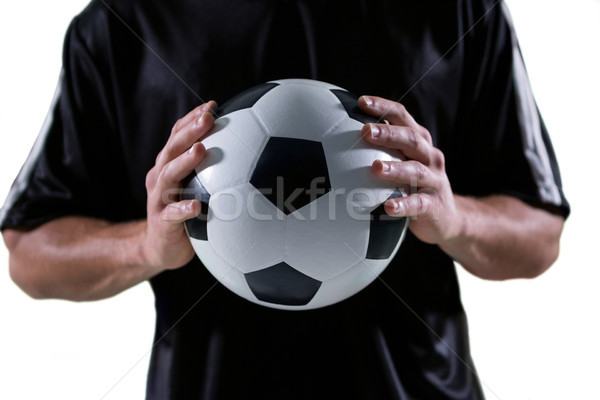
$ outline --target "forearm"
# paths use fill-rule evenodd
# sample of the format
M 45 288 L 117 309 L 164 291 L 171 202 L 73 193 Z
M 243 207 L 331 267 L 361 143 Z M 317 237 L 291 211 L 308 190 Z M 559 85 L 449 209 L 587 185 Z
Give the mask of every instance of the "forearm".
M 464 221 L 458 237 L 439 244 L 441 248 L 471 273 L 484 279 L 499 280 L 515 278 L 530 278 L 540 275 L 552 265 L 558 256 L 559 241 L 564 221 L 562 217 L 528 205 L 515 198 L 507 196 L 494 196 L 478 199 L 459 196 L 455 196 L 456 207 Z
M 27 293 L 35 298 L 58 298 L 79 301 L 100 299 L 110 297 L 151 277 L 161 271 L 145 263 L 141 245 L 147 222 L 143 221 L 120 224 L 110 224 L 104 221 L 83 217 L 64 217 L 49 222 L 31 231 L 5 230 L 4 237 L 10 252 L 10 270 L 12 279 Z
M 121 224 L 111 224 L 105 221 L 84 217 L 71 216 L 57 219 L 30 230 L 6 229 L 3 235 L 10 254 L 10 270 L 12 279 L 27 293 L 36 298 L 57 298 L 73 300 L 94 300 L 112 296 L 165 270 L 180 268 L 186 264 L 196 255 L 184 229 L 184 222 L 200 214 L 201 206 L 198 200 L 165 201 L 165 194 L 179 192 L 183 180 L 192 173 L 206 156 L 206 150 L 200 141 L 214 126 L 213 108 L 217 105 L 213 100 L 197 107 L 175 123 L 166 145 L 156 158 L 156 163 L 146 175 L 147 215 L 146 220 Z
M 470 272 L 482 278 L 498 280 L 514 278 L 533 277 L 542 273 L 553 264 L 558 254 L 558 246 L 564 220 L 561 216 L 528 205 L 514 197 L 500 195 L 477 199 L 458 196 L 453 193 L 445 166 L 445 155 L 433 145 L 433 138 L 426 128 L 418 124 L 401 104 L 374 96 L 364 96 L 359 99 L 359 107 L 370 115 L 387 120 L 389 124 L 366 123 L 362 131 L 365 140 L 375 145 L 401 151 L 405 158 L 403 162 L 375 160 L 371 170 L 377 178 L 411 188 L 411 193 L 407 196 L 386 200 L 385 211 L 392 216 L 411 218 L 409 229 L 421 241 L 438 245 Z

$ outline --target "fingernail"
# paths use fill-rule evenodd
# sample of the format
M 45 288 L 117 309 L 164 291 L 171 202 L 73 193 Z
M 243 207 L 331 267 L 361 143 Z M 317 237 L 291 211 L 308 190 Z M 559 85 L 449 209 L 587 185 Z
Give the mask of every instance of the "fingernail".
M 391 209 L 391 212 L 395 215 L 399 213 L 400 213 L 402 208 L 400 204 L 392 200 L 389 200 L 385 202 L 385 206 L 389 209 Z
M 385 173 L 389 173 L 391 169 L 391 166 L 388 164 L 390 163 L 382 162 L 382 172 Z
M 399 214 L 403 213 L 403 210 L 402 203 L 396 202 L 394 202 L 394 213 Z
M 194 152 L 194 149 L 196 145 L 196 143 L 194 143 L 190 148 L 188 152 L 191 156 Z
M 182 209 L 182 211 L 185 215 L 189 215 L 193 213 L 193 203 L 191 202 L 187 202 Z
M 373 138 L 377 138 L 380 136 L 381 132 L 378 126 L 374 124 L 370 124 L 370 129 L 371 137 Z
M 373 101 L 370 97 L 366 96 L 363 96 L 365 103 L 368 106 L 372 106 L 373 102 Z

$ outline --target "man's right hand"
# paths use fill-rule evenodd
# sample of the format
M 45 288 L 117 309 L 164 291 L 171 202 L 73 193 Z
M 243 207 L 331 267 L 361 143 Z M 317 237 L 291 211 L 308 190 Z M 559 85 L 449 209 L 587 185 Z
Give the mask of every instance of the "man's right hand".
M 79 301 L 107 298 L 146 280 L 163 271 L 185 265 L 195 255 L 183 226 L 184 221 L 199 215 L 200 205 L 196 200 L 178 202 L 177 195 L 182 181 L 202 161 L 206 154 L 205 147 L 199 142 L 212 128 L 215 122 L 212 113 L 215 103 L 211 101 L 196 108 L 176 123 L 166 145 L 156 159 L 156 164 L 147 175 L 147 220 L 116 223 L 85 216 L 69 215 L 57 218 L 36 227 L 5 229 L 2 233 L 10 255 L 10 274 L 15 283 L 33 298 L 55 298 Z
M 183 222 L 198 215 L 200 211 L 200 203 L 196 200 L 178 200 L 177 195 L 183 181 L 206 156 L 206 150 L 200 141 L 212 128 L 214 124 L 213 109 L 217 104 L 213 101 L 201 105 L 176 122 L 167 143 L 157 157 L 155 166 L 149 171 L 146 177 L 147 201 L 147 225 L 145 234 L 142 244 L 142 251 L 145 263 L 150 267 L 161 270 L 178 268 L 188 263 L 194 255 L 194 251 L 185 232 Z

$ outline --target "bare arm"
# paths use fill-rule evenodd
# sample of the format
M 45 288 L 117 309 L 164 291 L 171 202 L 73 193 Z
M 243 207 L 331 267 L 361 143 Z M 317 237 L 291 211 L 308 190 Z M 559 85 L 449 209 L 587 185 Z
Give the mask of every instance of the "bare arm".
M 58 298 L 78 301 L 99 299 L 112 296 L 149 278 L 160 271 L 160 268 L 146 265 L 143 260 L 142 238 L 146 228 L 146 221 L 116 225 L 112 225 L 104 221 L 81 217 L 64 217 L 49 222 L 30 231 L 8 229 L 4 231 L 4 239 L 10 253 L 10 273 L 14 282 L 33 298 Z
M 455 201 L 464 219 L 461 230 L 455 238 L 439 243 L 440 247 L 462 265 L 466 270 L 479 277 L 492 280 L 501 280 L 515 278 L 533 278 L 545 272 L 557 259 L 559 251 L 559 242 L 564 222 L 564 218 L 539 208 L 532 207 L 513 197 L 499 195 L 478 199 L 455 196 Z
M 406 197 L 390 200 L 385 205 L 387 214 L 412 217 L 409 226 L 413 234 L 424 242 L 436 244 L 473 274 L 485 279 L 499 280 L 503 279 L 533 277 L 542 273 L 552 265 L 558 256 L 558 247 L 564 221 L 562 217 L 539 208 L 532 207 L 513 197 L 500 195 L 483 198 L 471 198 L 455 195 L 452 191 L 445 169 L 444 154 L 433 146 L 429 132 L 417 123 L 401 104 L 371 96 L 360 98 L 359 105 L 363 110 L 373 115 L 389 120 L 391 124 L 366 124 L 363 130 L 364 139 L 372 143 L 397 150 L 407 158 L 402 162 L 390 162 L 374 161 L 372 168 L 374 174 L 382 179 L 417 188 Z
M 162 271 L 181 267 L 192 259 L 194 252 L 184 230 L 183 222 L 198 215 L 201 205 L 195 200 L 178 201 L 166 199 L 165 194 L 176 192 L 183 180 L 205 156 L 206 152 L 202 144 L 197 142 L 213 127 L 214 120 L 211 113 L 215 103 L 210 101 L 192 111 L 176 123 L 165 147 L 157 157 L 156 164 L 147 175 L 146 186 L 148 197 L 146 220 L 119 224 L 111 224 L 105 221 L 79 216 L 70 216 L 56 219 L 31 230 L 7 229 L 2 233 L 10 254 L 9 262 L 11 278 L 27 293 L 34 298 L 56 298 L 80 301 L 101 299 L 112 296 L 153 276 Z

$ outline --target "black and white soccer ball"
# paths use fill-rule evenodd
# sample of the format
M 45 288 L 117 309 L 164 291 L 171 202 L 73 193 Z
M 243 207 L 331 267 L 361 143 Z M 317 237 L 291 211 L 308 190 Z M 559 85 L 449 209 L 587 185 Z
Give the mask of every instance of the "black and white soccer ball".
M 403 195 L 402 191 L 391 184 L 375 178 L 369 168 L 374 160 L 399 160 L 390 151 L 372 146 L 360 137 L 363 123 L 376 121 L 358 110 L 357 97 L 337 86 L 315 80 L 290 79 L 270 82 L 252 88 L 236 96 L 218 109 L 214 130 L 202 141 L 207 149 L 207 156 L 182 192 L 185 199 L 199 199 L 204 212 L 198 217 L 186 222 L 186 230 L 196 253 L 208 270 L 227 288 L 246 299 L 265 306 L 291 310 L 311 309 L 326 306 L 346 299 L 367 286 L 384 270 L 399 248 L 408 225 L 407 219 L 387 217 L 382 207 L 386 199 Z

